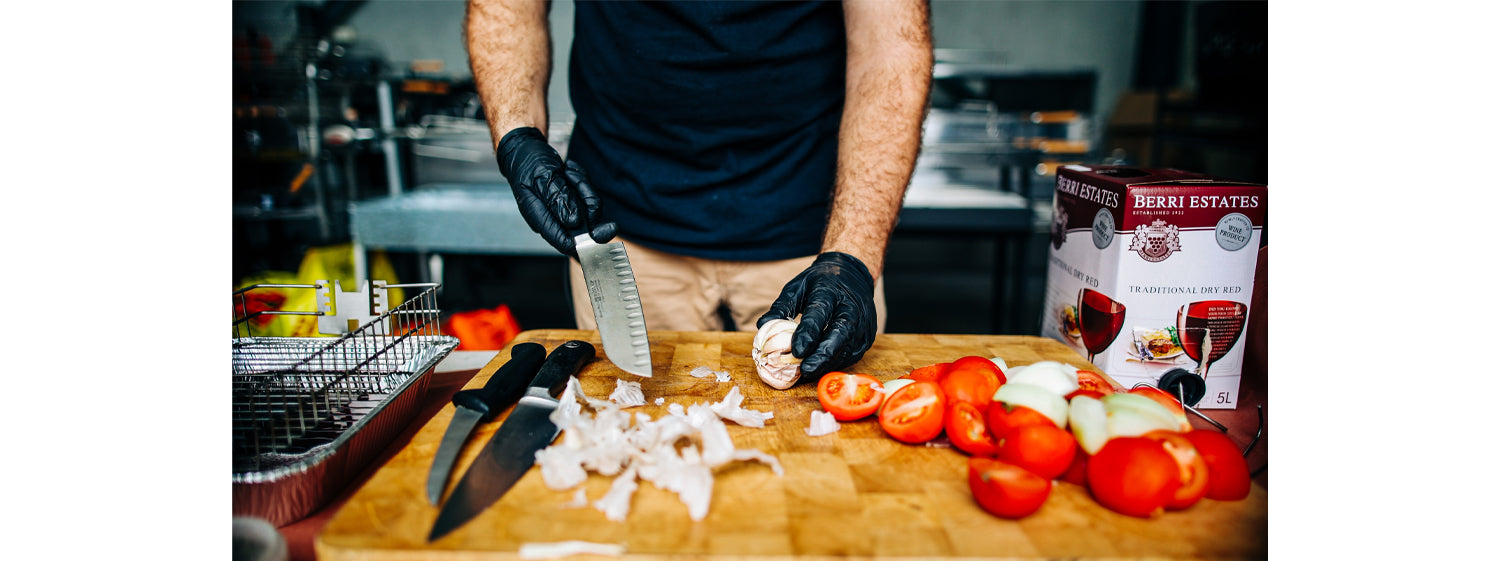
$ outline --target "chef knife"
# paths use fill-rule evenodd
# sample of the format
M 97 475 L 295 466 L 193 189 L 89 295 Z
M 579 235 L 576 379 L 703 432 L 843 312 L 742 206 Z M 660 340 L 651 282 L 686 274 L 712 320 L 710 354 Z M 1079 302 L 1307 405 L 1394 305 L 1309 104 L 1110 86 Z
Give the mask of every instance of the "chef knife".
M 463 390 L 455 393 L 452 400 L 456 410 L 436 453 L 427 482 L 427 492 L 430 503 L 436 506 L 448 481 L 450 473 L 459 452 L 463 447 L 474 427 L 481 422 L 489 422 L 501 411 L 516 401 L 538 371 L 546 356 L 546 348 L 537 343 L 526 342 L 515 345 L 511 350 L 510 359 L 479 389 Z
M 652 377 L 652 368 L 648 336 L 642 308 L 632 269 L 623 244 L 618 241 L 602 245 L 595 243 L 587 232 L 575 237 L 575 244 L 605 354 L 611 362 L 624 371 L 643 377 Z
M 558 405 L 558 397 L 569 379 L 586 363 L 595 357 L 595 348 L 587 342 L 574 340 L 563 344 L 553 350 L 515 407 L 470 466 L 438 514 L 428 538 L 429 543 L 446 535 L 469 521 L 496 502 L 534 465 L 536 452 L 549 445 L 560 430 L 549 418 Z

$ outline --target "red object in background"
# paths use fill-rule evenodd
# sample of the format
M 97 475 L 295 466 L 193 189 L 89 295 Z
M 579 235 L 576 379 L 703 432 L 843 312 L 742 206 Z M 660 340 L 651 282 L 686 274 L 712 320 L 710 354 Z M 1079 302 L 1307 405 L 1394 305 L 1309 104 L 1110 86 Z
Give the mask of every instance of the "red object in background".
M 459 338 L 460 343 L 456 350 L 464 351 L 483 350 L 501 350 L 521 332 L 521 328 L 506 304 L 501 304 L 495 308 L 487 310 L 477 310 L 455 313 L 442 323 L 442 333 Z
M 235 301 L 235 317 L 242 318 L 261 312 L 272 311 L 280 311 L 287 298 L 284 292 L 277 290 L 248 291 L 242 299 Z M 255 328 L 264 328 L 278 316 L 271 314 L 264 314 L 249 321 Z

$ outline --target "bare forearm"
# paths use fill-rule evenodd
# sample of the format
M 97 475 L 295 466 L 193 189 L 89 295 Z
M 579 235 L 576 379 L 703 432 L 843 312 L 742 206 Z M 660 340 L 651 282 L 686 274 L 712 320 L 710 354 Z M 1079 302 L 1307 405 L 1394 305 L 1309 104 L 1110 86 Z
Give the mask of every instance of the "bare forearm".
M 932 48 L 927 3 L 921 0 L 853 0 L 845 3 L 845 20 L 849 35 L 845 106 L 840 128 L 835 193 L 822 250 L 844 252 L 859 258 L 877 278 L 882 272 L 886 248 L 912 174 L 921 141 L 921 127 L 931 82 Z
M 548 130 L 546 91 L 551 69 L 551 52 L 547 21 L 548 2 L 540 0 L 469 0 L 465 23 L 465 38 L 470 57 L 471 68 L 492 136 L 492 143 L 497 145 L 504 134 L 518 127 L 535 127 L 544 132 Z

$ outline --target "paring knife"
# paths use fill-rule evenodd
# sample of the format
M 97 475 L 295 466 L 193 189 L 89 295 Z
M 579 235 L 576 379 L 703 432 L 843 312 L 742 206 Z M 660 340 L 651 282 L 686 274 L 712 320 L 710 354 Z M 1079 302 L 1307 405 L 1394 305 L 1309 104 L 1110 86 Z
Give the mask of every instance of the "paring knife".
M 549 445 L 560 431 L 549 417 L 559 404 L 558 397 L 565 387 L 567 380 L 595 356 L 595 348 L 588 342 L 573 340 L 559 346 L 553 350 L 522 397 L 463 476 L 459 483 L 438 514 L 428 538 L 429 542 L 437 540 L 471 520 L 497 501 L 534 465 L 536 452 Z
M 623 244 L 617 241 L 602 245 L 595 243 L 587 232 L 575 236 L 575 244 L 605 353 L 611 362 L 624 371 L 643 377 L 652 377 L 652 366 L 649 341 L 642 307 L 633 272 Z
M 441 441 L 429 473 L 427 492 L 430 503 L 437 506 L 457 456 L 477 424 L 490 421 L 503 410 L 516 401 L 538 371 L 546 357 L 546 347 L 532 342 L 516 344 L 511 350 L 511 358 L 492 375 L 482 388 L 456 392 L 452 399 L 456 411 Z

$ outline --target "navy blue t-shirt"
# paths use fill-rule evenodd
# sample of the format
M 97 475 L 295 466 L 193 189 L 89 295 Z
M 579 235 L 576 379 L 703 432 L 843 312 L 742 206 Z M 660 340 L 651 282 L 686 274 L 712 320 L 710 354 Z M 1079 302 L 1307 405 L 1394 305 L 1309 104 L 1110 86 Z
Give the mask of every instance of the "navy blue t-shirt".
M 845 40 L 841 6 L 835 2 L 688 2 L 578 2 L 570 67 L 570 95 L 577 116 L 568 155 L 584 167 L 602 200 L 605 218 L 616 222 L 624 238 L 672 253 L 726 260 L 773 260 L 818 253 L 834 180 L 839 122 L 844 96 Z

